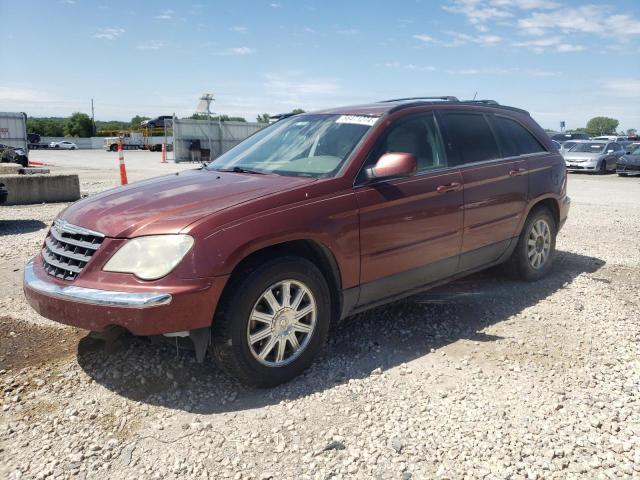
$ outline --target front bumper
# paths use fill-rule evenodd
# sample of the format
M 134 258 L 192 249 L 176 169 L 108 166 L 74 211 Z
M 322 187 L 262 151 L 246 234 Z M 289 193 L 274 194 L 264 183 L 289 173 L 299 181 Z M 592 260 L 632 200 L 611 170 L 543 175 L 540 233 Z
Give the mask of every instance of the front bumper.
M 623 173 L 621 174 L 634 175 L 640 175 L 640 164 L 629 164 L 625 163 L 625 164 L 618 163 L 616 167 L 616 170 L 618 174 Z
M 61 323 L 93 331 L 102 331 L 112 326 L 121 326 L 136 335 L 155 335 L 192 330 L 207 327 L 211 325 L 216 307 L 227 277 L 219 277 L 193 280 L 175 287 L 169 292 L 166 287 L 157 287 L 153 290 L 122 291 L 87 288 L 55 279 L 43 270 L 40 258 L 37 257 L 27 263 L 24 269 L 23 288 L 28 303 L 42 316 Z
M 580 163 L 574 163 L 566 162 L 566 167 L 568 171 L 595 171 L 599 168 L 597 163 L 586 163 L 588 162 Z

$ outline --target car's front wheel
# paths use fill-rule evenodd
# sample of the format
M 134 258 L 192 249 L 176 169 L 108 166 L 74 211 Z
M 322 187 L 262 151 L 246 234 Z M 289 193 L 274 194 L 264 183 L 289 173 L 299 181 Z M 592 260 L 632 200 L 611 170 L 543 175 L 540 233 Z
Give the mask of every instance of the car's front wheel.
M 547 274 L 551 266 L 555 253 L 557 229 L 556 222 L 548 209 L 544 207 L 538 207 L 532 210 L 526 221 L 516 246 L 510 258 L 505 264 L 506 270 L 512 277 L 528 281 L 538 280 Z
M 303 372 L 311 363 L 326 341 L 331 318 L 331 300 L 327 282 L 317 267 L 306 259 L 294 257 L 286 257 L 266 262 L 254 270 L 234 276 L 214 320 L 212 328 L 212 355 L 222 370 L 249 386 L 270 387 L 288 381 Z

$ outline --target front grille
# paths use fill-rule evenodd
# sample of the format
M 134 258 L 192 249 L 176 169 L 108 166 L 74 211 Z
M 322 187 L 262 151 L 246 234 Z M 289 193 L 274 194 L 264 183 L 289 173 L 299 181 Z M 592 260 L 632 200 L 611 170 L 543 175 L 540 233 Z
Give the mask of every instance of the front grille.
M 65 280 L 74 280 L 100 246 L 104 238 L 103 234 L 70 224 L 62 220 L 56 220 L 49 231 L 42 250 L 43 264 L 45 271 L 52 276 Z

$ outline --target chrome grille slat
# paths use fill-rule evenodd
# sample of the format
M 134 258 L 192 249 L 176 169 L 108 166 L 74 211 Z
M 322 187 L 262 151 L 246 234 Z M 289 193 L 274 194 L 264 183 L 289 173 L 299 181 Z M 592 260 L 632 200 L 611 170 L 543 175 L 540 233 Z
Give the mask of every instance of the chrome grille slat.
M 82 270 L 102 243 L 104 236 L 100 233 L 70 224 L 61 220 L 56 220 L 52 226 L 45 240 L 42 252 L 43 265 L 46 272 L 50 275 L 65 280 L 74 280 Z
M 98 239 L 100 243 L 93 243 L 68 237 L 64 237 L 58 230 L 54 225 L 49 232 L 54 238 L 60 242 L 68 243 L 77 246 L 84 248 L 95 250 L 99 248 L 102 238 Z
M 92 255 L 85 255 L 74 252 L 69 251 L 56 245 L 48 237 L 45 239 L 45 243 L 49 250 L 57 255 L 66 257 L 75 260 L 83 262 L 88 262 Z M 75 247 L 78 248 L 85 248 L 83 247 Z

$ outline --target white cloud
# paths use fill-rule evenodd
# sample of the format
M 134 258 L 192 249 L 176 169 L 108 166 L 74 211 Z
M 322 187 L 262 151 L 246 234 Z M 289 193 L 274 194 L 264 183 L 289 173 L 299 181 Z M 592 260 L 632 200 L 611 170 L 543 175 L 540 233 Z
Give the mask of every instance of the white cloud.
M 617 78 L 605 80 L 602 85 L 606 93 L 611 96 L 626 97 L 637 99 L 640 95 L 640 78 L 636 78 L 622 79 Z
M 331 80 L 314 78 L 314 79 L 305 78 L 300 72 L 293 74 L 269 74 L 265 75 L 265 80 L 264 87 L 268 95 L 273 97 L 278 100 L 278 103 L 285 105 L 308 106 L 323 102 L 332 103 L 330 101 L 339 90 L 337 83 Z
M 235 32 L 238 33 L 246 33 L 248 32 L 248 28 L 243 26 L 233 26 L 235 27 L 231 27 L 230 30 Z
M 512 46 L 526 48 L 536 53 L 542 53 L 549 50 L 564 53 L 583 51 L 585 48 L 581 45 L 566 43 L 563 36 L 553 36 L 551 37 L 547 37 L 513 43 Z
M 504 5 L 495 6 L 490 2 L 479 0 L 453 0 L 451 4 L 441 7 L 447 12 L 464 15 L 469 23 L 481 31 L 487 31 L 486 23 L 493 20 L 500 19 L 506 19 L 514 16 Z
M 16 88 L 0 86 L 0 101 L 7 102 L 29 102 L 36 101 L 42 98 L 42 93 L 35 90 L 23 88 Z
M 174 13 L 174 11 L 170 9 L 166 9 L 168 10 L 165 10 L 160 14 L 154 17 L 154 18 L 164 20 L 169 20 L 173 19 Z
M 271 3 L 270 6 L 272 8 L 281 8 L 282 6 L 281 4 L 277 3 Z
M 415 71 L 434 71 L 437 69 L 433 66 L 427 65 L 418 65 L 411 63 L 389 62 L 382 65 L 386 68 Z
M 159 41 L 152 40 L 141 43 L 136 48 L 140 50 L 159 50 L 166 47 L 167 46 L 166 42 L 162 41 Z
M 438 45 L 446 47 L 456 47 L 472 43 L 484 46 L 491 46 L 502 42 L 502 38 L 497 35 L 493 35 L 485 34 L 476 36 L 452 31 L 445 31 L 444 34 L 451 38 L 451 40 L 444 40 L 438 39 L 426 34 L 417 34 L 412 37 L 424 43 Z
M 425 34 L 416 34 L 412 37 L 423 42 L 428 43 L 439 43 L 434 38 L 429 35 Z
M 248 47 L 242 46 L 244 47 L 238 47 L 230 48 L 224 51 L 223 54 L 226 55 L 238 56 L 247 55 L 255 53 L 255 49 Z
M 126 31 L 122 28 L 102 28 L 96 32 L 93 36 L 93 38 L 108 40 L 113 40 L 122 35 Z
M 474 75 L 507 75 L 512 73 L 515 71 L 512 69 L 490 68 L 465 68 L 467 69 L 450 70 L 446 70 L 447 73 L 457 75 L 471 76 Z
M 610 6 L 588 4 L 575 7 L 560 9 L 550 13 L 544 13 L 536 12 L 525 18 L 518 20 L 518 26 L 526 33 L 532 35 L 543 35 L 548 31 L 555 31 L 559 30 L 566 34 L 578 33 L 593 34 L 606 37 L 611 37 L 640 35 L 640 22 L 629 15 L 625 14 L 609 15 Z

